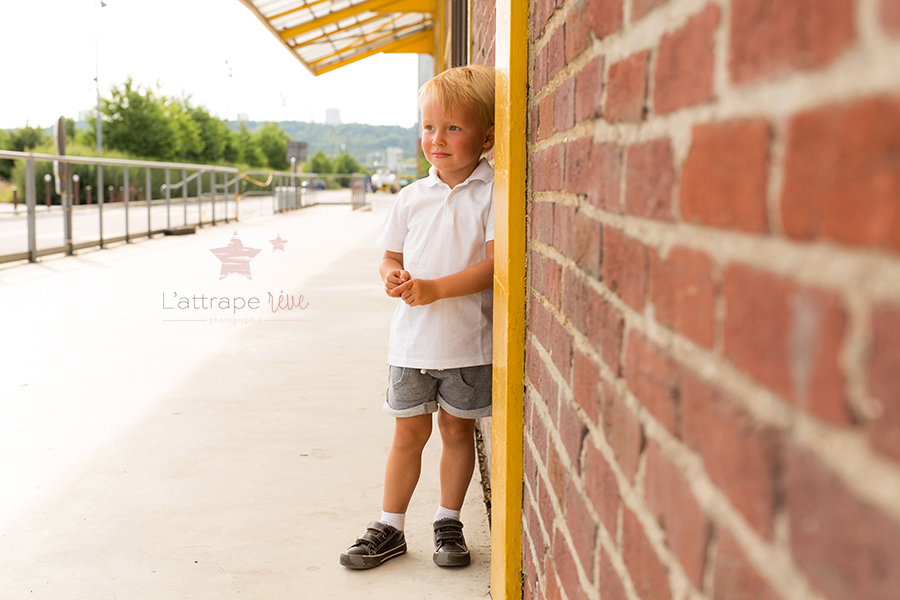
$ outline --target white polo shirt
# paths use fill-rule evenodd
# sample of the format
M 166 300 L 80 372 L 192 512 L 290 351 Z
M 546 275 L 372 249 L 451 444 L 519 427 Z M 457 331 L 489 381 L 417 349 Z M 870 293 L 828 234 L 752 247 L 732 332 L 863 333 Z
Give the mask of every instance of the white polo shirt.
M 483 157 L 472 175 L 453 189 L 439 179 L 433 166 L 428 177 L 402 188 L 389 213 L 376 243 L 387 251 L 403 253 L 404 267 L 413 278 L 432 279 L 457 273 L 486 259 L 485 243 L 494 239 L 493 166 Z M 493 292 L 491 288 L 475 294 L 439 300 L 429 305 L 411 307 L 400 299 L 392 320 L 388 360 L 392 366 L 435 369 L 452 368 L 490 364 L 492 360 L 492 310 Z

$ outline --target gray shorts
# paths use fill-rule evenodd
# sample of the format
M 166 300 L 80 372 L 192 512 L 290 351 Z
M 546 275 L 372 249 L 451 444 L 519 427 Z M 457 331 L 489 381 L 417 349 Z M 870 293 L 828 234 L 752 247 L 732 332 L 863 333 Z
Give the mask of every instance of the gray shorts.
M 473 419 L 490 416 L 492 409 L 492 364 L 476 366 L 446 369 L 423 369 L 389 366 L 389 384 L 383 409 L 385 413 L 395 417 L 412 417 L 436 412 L 439 406 L 448 413 L 459 418 Z

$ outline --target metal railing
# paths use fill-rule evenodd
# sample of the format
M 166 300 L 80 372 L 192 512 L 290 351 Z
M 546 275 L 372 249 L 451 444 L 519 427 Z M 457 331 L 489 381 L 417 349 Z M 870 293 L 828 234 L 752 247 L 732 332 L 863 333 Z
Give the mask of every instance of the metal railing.
M 77 250 L 90 247 L 104 248 L 109 244 L 162 234 L 178 233 L 223 221 L 238 220 L 241 215 L 250 216 L 277 213 L 319 204 L 318 187 L 331 187 L 324 183 L 338 177 L 351 179 L 351 197 L 349 202 L 354 208 L 365 203 L 365 175 L 310 174 L 270 171 L 250 171 L 242 173 L 236 168 L 223 166 L 29 153 L 0 150 L 0 159 L 24 160 L 25 213 L 0 211 L 0 263 L 22 260 L 33 262 L 42 256 L 57 253 L 73 254 Z M 94 194 L 89 184 L 82 189 L 78 174 L 73 173 L 73 165 L 95 167 L 97 185 L 103 185 L 103 167 L 115 172 L 116 185 Z M 37 206 L 38 189 L 36 164 L 54 163 L 54 176 L 45 173 L 44 206 Z M 51 204 L 53 179 L 61 204 Z M 363 189 L 362 199 L 358 198 L 357 188 Z M 146 223 L 142 217 L 146 207 Z

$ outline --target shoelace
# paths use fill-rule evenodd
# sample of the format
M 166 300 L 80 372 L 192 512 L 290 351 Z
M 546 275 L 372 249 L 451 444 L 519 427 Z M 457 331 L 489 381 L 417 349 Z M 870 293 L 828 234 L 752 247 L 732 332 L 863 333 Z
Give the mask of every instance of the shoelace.
M 462 529 L 451 525 L 442 527 L 435 530 L 435 540 L 439 547 L 444 545 L 444 544 L 449 542 L 454 543 L 459 543 L 463 538 Z

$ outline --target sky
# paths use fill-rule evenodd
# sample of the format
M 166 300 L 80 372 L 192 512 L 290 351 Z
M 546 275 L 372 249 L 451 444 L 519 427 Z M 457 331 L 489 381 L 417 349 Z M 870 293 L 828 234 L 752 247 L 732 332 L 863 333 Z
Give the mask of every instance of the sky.
M 206 106 L 213 115 L 233 121 L 242 112 L 252 121 L 324 121 L 326 108 L 338 108 L 342 123 L 413 126 L 416 122 L 417 58 L 414 54 L 376 55 L 315 78 L 239 0 L 104 0 L 108 6 L 100 8 L 98 0 L 0 0 L 0 56 L 4 57 L 3 79 L 0 85 L 0 128 L 9 129 L 26 125 L 49 127 L 61 116 L 77 119 L 79 112 L 96 108 L 95 74 L 98 63 L 101 94 L 108 97 L 110 88 L 132 77 L 136 83 L 151 86 L 161 85 L 161 93 L 172 96 L 191 95 L 193 104 Z

